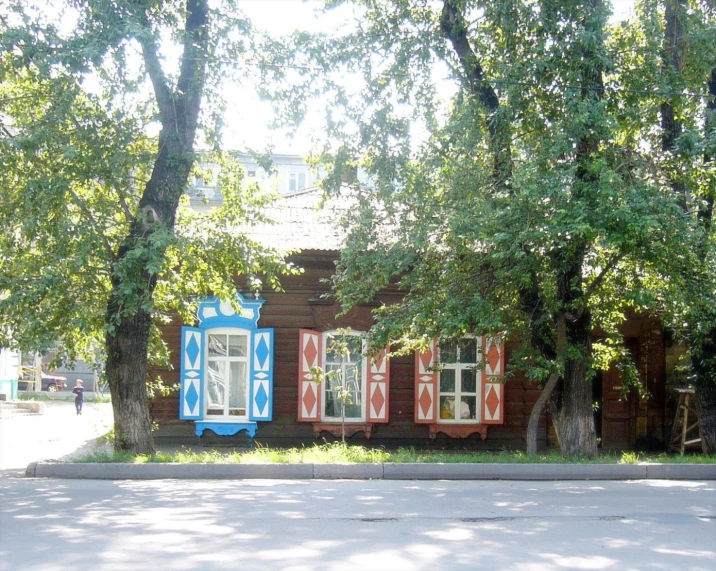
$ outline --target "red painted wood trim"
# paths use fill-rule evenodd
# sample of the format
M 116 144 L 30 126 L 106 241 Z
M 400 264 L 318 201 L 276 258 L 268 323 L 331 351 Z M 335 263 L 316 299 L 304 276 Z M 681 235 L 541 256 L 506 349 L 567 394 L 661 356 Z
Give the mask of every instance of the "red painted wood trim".
M 473 434 L 478 433 L 481 435 L 481 439 L 485 441 L 487 434 L 488 426 L 483 424 L 476 425 L 456 424 L 431 424 L 429 427 L 429 434 L 431 439 L 435 439 L 438 433 L 442 433 L 452 438 L 465 438 Z
M 359 432 L 364 432 L 367 439 L 369 440 L 371 436 L 375 426 L 371 423 L 345 423 L 345 434 L 347 438 Z M 325 431 L 337 437 L 340 437 L 342 433 L 342 427 L 340 423 L 314 423 L 313 426 L 315 436 L 319 437 L 321 432 Z

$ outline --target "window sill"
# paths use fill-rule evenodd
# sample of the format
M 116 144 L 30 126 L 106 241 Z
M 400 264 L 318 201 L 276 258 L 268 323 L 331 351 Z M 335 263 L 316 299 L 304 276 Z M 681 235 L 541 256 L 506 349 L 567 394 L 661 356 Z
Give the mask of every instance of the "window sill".
M 429 435 L 431 439 L 435 439 L 440 432 L 451 438 L 466 438 L 471 435 L 476 433 L 480 434 L 482 440 L 486 440 L 488 426 L 483 424 L 433 424 L 429 425 Z
M 359 432 L 364 432 L 367 439 L 370 439 L 375 425 L 371 423 L 349 422 L 345 422 L 345 436 L 349 437 Z M 317 438 L 323 430 L 337 437 L 341 436 L 343 428 L 341 423 L 332 423 L 313 423 L 314 434 Z
M 195 431 L 197 436 L 201 437 L 204 430 L 208 429 L 220 436 L 233 436 L 242 430 L 246 430 L 251 438 L 255 436 L 257 428 L 256 422 L 243 421 L 239 422 L 229 420 L 213 421 L 195 421 Z

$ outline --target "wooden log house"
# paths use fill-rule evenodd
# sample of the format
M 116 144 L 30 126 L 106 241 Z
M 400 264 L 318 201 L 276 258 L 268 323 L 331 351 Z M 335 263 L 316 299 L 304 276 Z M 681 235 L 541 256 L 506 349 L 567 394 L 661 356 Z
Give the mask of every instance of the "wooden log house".
M 242 290 L 237 296 L 242 311 L 236 313 L 230 303 L 212 298 L 199 303 L 197 322 L 184 324 L 177 319 L 162 329 L 171 351 L 172 370 L 151 369 L 166 384 L 181 384 L 181 390 L 168 397 L 157 397 L 151 404 L 152 415 L 159 424 L 156 439 L 189 445 L 245 446 L 247 437 L 271 446 L 289 446 L 339 438 L 344 429 L 349 441 L 389 447 L 407 446 L 490 450 L 523 449 L 527 420 L 541 389 L 516 372 L 504 380 L 513 346 L 487 337 L 472 337 L 455 344 L 440 345 L 436 339 L 424 354 L 404 356 L 379 355 L 375 361 L 365 357 L 360 334 L 369 329 L 375 304 L 394 303 L 401 298 L 398 290 L 384 290 L 372 304 L 362 305 L 339 317 L 339 305 L 325 297 L 342 241 L 330 205 L 318 212 L 319 192 L 313 189 L 282 197 L 273 216 L 280 224 L 255 229 L 256 237 L 289 250 L 301 250 L 287 258 L 305 271 L 282 279 L 283 292 Z M 664 334 L 658 318 L 632 317 L 622 329 L 650 398 L 621 394 L 617 368 L 599 374 L 594 378 L 595 422 L 601 447 L 619 449 L 642 447 L 663 448 L 667 431 L 665 411 Z M 557 446 L 547 418 L 542 416 L 539 441 L 542 448 Z M 335 377 L 317 384 L 311 366 L 334 372 Z M 345 355 L 338 354 L 333 344 L 339 336 Z M 340 337 L 338 330 L 349 329 L 351 334 Z M 441 368 L 433 368 L 440 358 Z

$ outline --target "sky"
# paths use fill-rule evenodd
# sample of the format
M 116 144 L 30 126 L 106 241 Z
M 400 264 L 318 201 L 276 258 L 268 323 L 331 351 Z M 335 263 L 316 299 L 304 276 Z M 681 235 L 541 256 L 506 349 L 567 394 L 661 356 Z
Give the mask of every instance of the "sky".
M 306 155 L 310 150 L 310 135 L 317 127 L 318 121 L 312 121 L 310 117 L 292 138 L 287 132 L 273 131 L 267 128 L 272 116 L 271 103 L 259 101 L 255 91 L 249 87 L 239 91 L 238 97 L 233 98 L 235 104 L 229 107 L 226 119 L 227 125 L 224 142 L 230 148 L 246 148 L 263 149 L 270 146 L 277 153 Z M 342 19 L 340 12 L 330 15 L 316 16 L 316 8 L 322 5 L 322 1 L 310 0 L 239 0 L 238 5 L 251 19 L 254 26 L 277 35 L 288 34 L 298 29 L 312 32 L 331 31 Z M 613 0 L 613 20 L 618 21 L 628 16 L 633 9 L 634 0 Z
M 273 115 L 271 104 L 258 99 L 255 85 L 245 85 L 232 92 L 225 118 L 224 146 L 231 149 L 242 150 L 252 149 L 264 151 L 270 149 L 277 153 L 306 155 L 310 150 L 311 135 L 319 129 L 320 121 L 310 116 L 292 137 L 287 130 L 276 131 L 269 128 Z M 237 4 L 250 18 L 254 26 L 278 36 L 301 30 L 312 32 L 330 32 L 346 19 L 347 9 L 334 9 L 328 14 L 317 15 L 318 9 L 324 3 L 320 0 L 237 0 Z M 633 8 L 634 0 L 613 0 L 613 21 L 625 18 Z M 26 0 L 37 6 L 56 5 L 46 13 L 50 16 L 62 0 Z M 71 27 L 74 18 L 66 13 L 61 27 Z M 313 104 L 315 114 L 321 113 L 321 101 Z M 91 78 L 87 83 L 91 89 Z

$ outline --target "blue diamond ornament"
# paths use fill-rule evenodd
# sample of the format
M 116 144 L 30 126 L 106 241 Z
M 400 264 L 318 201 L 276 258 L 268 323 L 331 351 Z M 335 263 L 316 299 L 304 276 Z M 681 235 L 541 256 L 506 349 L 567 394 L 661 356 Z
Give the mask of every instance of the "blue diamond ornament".
M 185 400 L 190 410 L 190 414 L 195 414 L 194 411 L 196 406 L 199 399 L 198 393 L 195 387 L 195 383 L 192 382 L 187 390 L 185 394 Z
M 258 363 L 258 370 L 263 371 L 268 370 L 268 364 L 267 360 L 270 353 L 266 337 L 262 336 L 259 341 L 257 345 L 255 353 Z
M 255 402 L 258 408 L 260 416 L 265 416 L 266 414 L 264 411 L 266 407 L 268 400 L 268 396 L 265 387 L 264 383 L 261 383 L 256 393 L 255 398 Z

